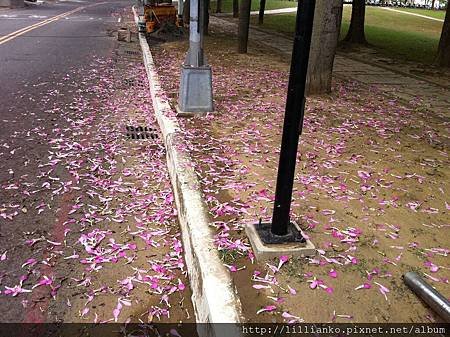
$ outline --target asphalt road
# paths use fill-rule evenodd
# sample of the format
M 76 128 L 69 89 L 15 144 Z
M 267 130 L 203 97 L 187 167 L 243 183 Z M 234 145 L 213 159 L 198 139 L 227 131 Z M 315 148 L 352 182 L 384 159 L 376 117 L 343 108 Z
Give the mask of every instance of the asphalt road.
M 76 1 L 61 1 L 54 3 L 47 3 L 43 5 L 11 10 L 0 10 L 0 78 L 1 106 L 12 104 L 4 101 L 16 91 L 21 89 L 24 83 L 32 83 L 37 80 L 44 79 L 53 73 L 62 73 L 72 66 L 81 65 L 87 62 L 95 56 L 104 56 L 111 52 L 114 43 L 114 39 L 109 32 L 113 28 L 117 18 L 110 15 L 119 7 L 123 7 L 132 3 L 131 1 L 107 1 L 78 0 Z M 74 13 L 38 27 L 3 43 L 4 36 L 54 17 L 73 10 L 79 10 Z
M 48 158 L 51 145 L 45 141 L 30 141 L 30 137 L 37 133 L 50 133 L 51 128 L 64 127 L 66 122 L 54 114 L 50 116 L 45 109 L 55 106 L 55 102 L 70 103 L 77 88 L 72 85 L 63 85 L 72 69 L 84 69 L 96 59 L 112 57 L 117 43 L 114 33 L 118 26 L 118 13 L 130 7 L 133 1 L 79 1 L 58 1 L 20 9 L 0 9 L 0 255 L 4 254 L 5 258 L 0 260 L 0 285 L 2 293 L 7 285 L 12 286 L 23 273 L 22 262 L 32 253 L 23 245 L 27 235 L 45 235 L 54 232 L 54 227 L 58 220 L 58 211 L 64 208 L 64 200 L 54 198 L 51 194 L 21 195 L 15 185 L 28 186 L 39 172 L 39 161 L 43 158 Z M 0 322 L 46 321 L 45 306 L 40 304 L 41 298 L 33 298 L 33 306 L 14 296 L 1 297 L 0 309 Z M 22 205 L 33 205 L 32 210 L 42 198 L 47 198 L 48 206 L 54 210 L 46 217 L 39 217 Z M 83 82 L 83 71 L 80 71 L 78 80 Z M 17 212 L 12 219 L 7 217 Z

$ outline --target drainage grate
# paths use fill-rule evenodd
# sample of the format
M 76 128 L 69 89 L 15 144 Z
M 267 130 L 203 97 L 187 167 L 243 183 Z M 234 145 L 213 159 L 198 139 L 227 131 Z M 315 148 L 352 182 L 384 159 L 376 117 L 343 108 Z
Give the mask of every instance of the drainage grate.
M 138 127 L 130 126 L 126 126 L 127 133 L 126 134 L 128 139 L 138 140 L 151 139 L 157 139 L 159 138 L 156 129 L 150 127 L 136 126 Z
M 140 55 L 140 52 L 138 51 L 129 50 L 125 50 L 124 53 L 128 55 L 136 55 L 136 56 Z
M 136 79 L 134 78 L 126 78 L 122 80 L 124 81 L 123 82 L 124 86 L 128 87 L 132 87 L 136 85 Z

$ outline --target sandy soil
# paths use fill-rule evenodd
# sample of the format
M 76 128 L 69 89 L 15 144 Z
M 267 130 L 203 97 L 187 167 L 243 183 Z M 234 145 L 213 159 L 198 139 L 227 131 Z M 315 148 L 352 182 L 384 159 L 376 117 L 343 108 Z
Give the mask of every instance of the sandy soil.
M 210 209 L 211 217 L 217 230 L 216 243 L 225 265 L 229 267 L 238 288 L 247 320 L 253 322 L 301 322 L 420 322 L 439 321 L 438 317 L 403 285 L 402 276 L 407 271 L 417 271 L 446 296 L 450 296 L 449 277 L 450 224 L 449 219 L 448 112 L 430 113 L 418 103 L 406 106 L 356 82 L 346 81 L 334 83 L 332 94 L 308 99 L 303 134 L 300 141 L 291 219 L 297 220 L 318 248 L 318 256 L 310 259 L 289 259 L 278 269 L 279 261 L 255 262 L 243 229 L 245 224 L 257 222 L 261 218 L 270 222 L 271 216 L 288 74 L 288 64 L 272 51 L 251 46 L 249 55 L 235 54 L 236 43 L 230 36 L 213 32 L 206 40 L 206 53 L 212 66 L 216 112 L 203 118 L 181 120 Z M 180 68 L 187 46 L 184 41 L 152 46 L 166 92 L 175 104 Z

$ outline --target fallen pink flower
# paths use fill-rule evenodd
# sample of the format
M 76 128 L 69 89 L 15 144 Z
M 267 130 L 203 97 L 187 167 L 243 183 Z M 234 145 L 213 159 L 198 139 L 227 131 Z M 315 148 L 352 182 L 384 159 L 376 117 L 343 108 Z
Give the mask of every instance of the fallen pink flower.
M 427 261 L 423 264 L 428 267 L 429 267 L 430 271 L 433 273 L 437 272 L 438 270 L 439 272 L 439 266 L 438 266 L 434 264 L 430 261 Z
M 379 286 L 379 290 L 384 296 L 387 302 L 388 299 L 386 294 L 390 292 L 389 289 L 377 282 L 373 282 Z
M 47 285 L 52 285 L 53 281 L 52 279 L 46 276 L 42 276 L 44 277 L 36 284 L 31 288 L 34 289 L 37 287 Z
M 296 295 L 297 293 L 297 291 L 293 288 L 291 286 L 287 285 L 288 288 L 290 293 L 293 295 Z
M 358 171 L 358 176 L 362 179 L 364 180 L 368 180 L 371 176 L 371 174 L 365 171 Z
M 299 323 L 304 322 L 304 320 L 297 316 L 292 315 L 287 312 L 283 312 L 282 315 L 283 318 L 287 319 L 289 324 L 295 323 Z
M 274 305 L 270 305 L 268 306 L 267 306 L 257 311 L 256 314 L 259 314 L 265 312 L 271 312 L 275 310 L 276 310 L 277 307 Z
M 114 322 L 117 322 L 119 316 L 121 312 L 122 308 L 123 307 L 121 302 L 120 301 L 119 299 L 116 307 L 113 311 Z
M 365 289 L 369 289 L 371 288 L 371 284 L 367 283 L 365 283 L 361 285 L 356 287 L 354 290 Z
M 3 293 L 6 295 L 10 295 L 14 297 L 15 297 L 19 294 L 24 293 L 29 293 L 33 291 L 25 289 L 24 289 L 19 285 L 15 285 L 17 286 L 11 287 L 5 286 L 5 289 Z
M 329 276 L 333 278 L 337 278 L 337 274 L 336 270 L 332 269 L 331 269 L 328 274 Z
M 283 265 L 284 264 L 289 260 L 289 257 L 287 256 L 283 256 L 285 255 L 281 256 L 280 257 L 279 263 L 277 267 L 277 270 L 278 272 Z

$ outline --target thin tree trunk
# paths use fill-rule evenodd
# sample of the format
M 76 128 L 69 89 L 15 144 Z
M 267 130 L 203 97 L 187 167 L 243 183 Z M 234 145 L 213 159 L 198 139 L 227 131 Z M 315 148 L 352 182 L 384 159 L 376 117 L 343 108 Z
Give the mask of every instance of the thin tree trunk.
M 364 26 L 365 22 L 365 0 L 353 0 L 352 5 L 351 23 L 347 34 L 344 40 L 346 42 L 358 44 L 367 44 L 365 36 L 365 30 Z
M 239 0 L 233 0 L 232 5 L 233 3 L 233 18 L 237 18 L 239 15 Z
M 238 53 L 247 53 L 248 39 L 249 28 L 250 20 L 251 0 L 241 0 L 240 5 L 240 12 L 238 28 Z
M 216 7 L 216 13 L 221 13 L 222 11 L 222 0 L 217 0 Z
M 190 21 L 190 0 L 185 0 L 183 8 L 183 23 L 186 25 L 188 25 Z M 181 1 L 183 0 L 178 0 Z
M 432 0 L 432 4 L 431 7 L 433 11 L 435 8 L 435 0 Z
M 210 0 L 198 0 L 200 1 L 204 1 L 204 7 L 203 5 L 204 13 L 204 35 L 209 35 L 209 16 Z
M 447 4 L 446 14 L 444 23 L 440 39 L 438 50 L 437 61 L 440 66 L 445 67 L 450 67 L 450 1 Z
M 334 60 L 336 52 L 342 16 L 343 4 L 343 0 L 317 0 L 316 5 L 312 38 L 309 62 L 307 84 L 307 94 L 321 94 L 331 92 L 332 73 Z
M 266 3 L 266 0 L 260 0 L 259 16 L 258 20 L 258 24 L 261 25 L 263 24 L 264 16 L 265 7 Z

